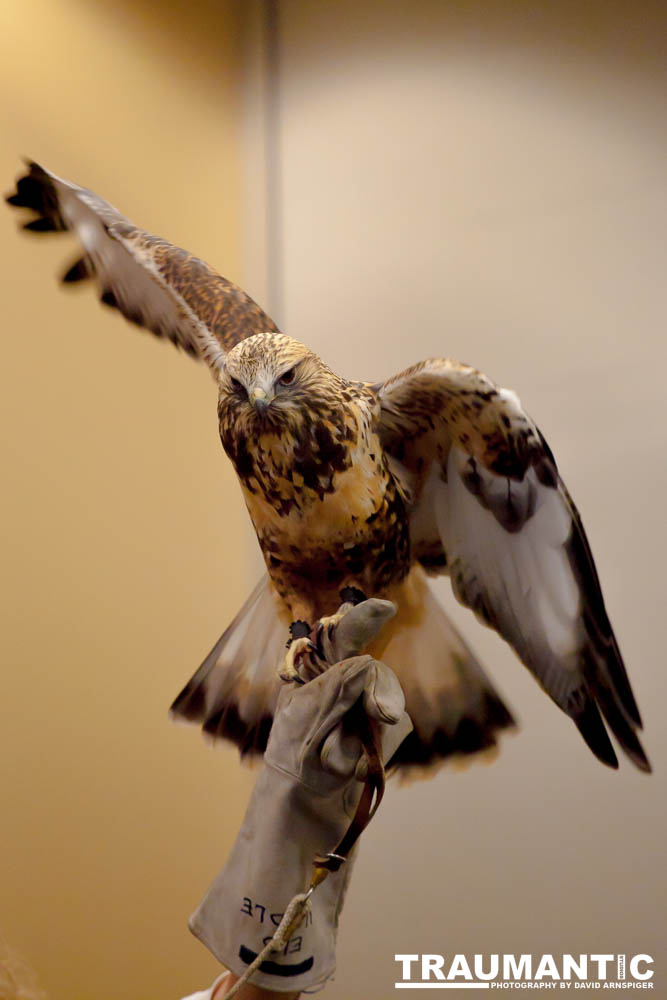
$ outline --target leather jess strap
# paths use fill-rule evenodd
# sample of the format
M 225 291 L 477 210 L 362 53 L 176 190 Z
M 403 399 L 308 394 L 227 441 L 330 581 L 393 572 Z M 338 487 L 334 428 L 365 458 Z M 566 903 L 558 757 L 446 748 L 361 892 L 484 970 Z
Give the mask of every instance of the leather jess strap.
M 346 720 L 360 738 L 366 758 L 366 774 L 364 780 L 364 788 L 351 823 L 344 835 L 334 850 L 313 859 L 314 869 L 310 884 L 306 892 L 295 896 L 288 907 L 281 923 L 273 938 L 248 969 L 243 978 L 247 979 L 254 968 L 259 966 L 265 954 L 275 947 L 281 948 L 295 932 L 304 918 L 309 898 L 317 887 L 332 873 L 338 871 L 375 814 L 384 794 L 385 784 L 385 772 L 380 753 L 378 735 L 374 722 L 367 716 L 360 699 L 347 714 Z M 238 982 L 232 992 L 238 988 Z
M 385 783 L 385 772 L 378 746 L 377 731 L 372 721 L 364 710 L 359 700 L 348 713 L 347 720 L 360 739 L 365 753 L 367 768 L 364 783 L 364 788 L 351 823 L 344 835 L 334 850 L 314 859 L 315 870 L 311 882 L 311 889 L 320 884 L 330 872 L 338 871 L 341 866 L 347 859 L 353 847 L 375 814 L 384 795 Z

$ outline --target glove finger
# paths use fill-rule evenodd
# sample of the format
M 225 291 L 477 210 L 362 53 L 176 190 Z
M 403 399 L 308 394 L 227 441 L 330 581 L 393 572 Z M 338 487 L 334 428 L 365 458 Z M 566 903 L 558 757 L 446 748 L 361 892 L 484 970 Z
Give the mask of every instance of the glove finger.
M 334 665 L 319 677 L 304 686 L 295 693 L 293 704 L 299 699 L 308 698 L 317 706 L 316 713 L 308 742 L 309 752 L 318 751 L 327 736 L 340 722 L 353 705 L 362 697 L 367 680 L 368 667 L 374 663 L 370 656 L 365 655 L 350 658 Z
M 401 718 L 405 709 L 405 700 L 403 692 L 398 680 L 392 670 L 384 664 L 378 661 L 374 661 L 368 669 L 366 683 L 363 696 L 363 705 L 365 710 L 370 717 L 380 722 L 395 725 Z
M 324 769 L 341 777 L 348 777 L 354 773 L 362 753 L 362 746 L 359 738 L 355 733 L 345 731 L 340 723 L 327 736 L 322 746 L 320 753 L 321 762 Z
M 384 626 L 396 613 L 396 608 L 391 602 L 374 598 L 362 602 L 346 612 L 340 622 L 334 627 L 332 636 L 323 635 L 323 644 L 328 662 L 333 663 L 360 654 L 379 633 Z

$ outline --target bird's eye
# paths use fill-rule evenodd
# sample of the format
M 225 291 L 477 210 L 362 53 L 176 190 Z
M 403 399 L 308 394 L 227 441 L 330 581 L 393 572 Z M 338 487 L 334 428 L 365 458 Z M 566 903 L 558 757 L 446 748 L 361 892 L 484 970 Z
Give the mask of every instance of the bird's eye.
M 231 385 L 235 392 L 240 393 L 244 392 L 244 387 L 242 383 L 237 379 L 231 376 Z
M 278 380 L 280 385 L 287 385 L 291 384 L 294 380 L 295 376 L 295 368 L 293 367 L 282 374 Z

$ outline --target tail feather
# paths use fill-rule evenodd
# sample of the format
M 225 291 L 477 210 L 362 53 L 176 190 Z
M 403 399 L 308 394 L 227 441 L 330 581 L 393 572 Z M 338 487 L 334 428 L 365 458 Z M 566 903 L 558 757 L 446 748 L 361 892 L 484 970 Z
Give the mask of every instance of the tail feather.
M 288 632 L 289 616 L 285 617 L 271 589 L 268 577 L 264 577 L 188 683 L 173 703 L 170 710 L 173 716 L 200 723 L 205 733 L 215 738 L 224 738 L 237 745 L 242 756 L 263 753 L 267 743 L 280 683 L 277 672 Z
M 368 652 L 387 663 L 396 673 L 406 696 L 406 706 L 415 727 L 390 763 L 419 776 L 447 758 L 465 758 L 496 746 L 498 732 L 514 726 L 512 717 L 432 593 L 421 568 L 414 568 L 407 579 L 389 595 L 399 609 Z M 201 725 L 205 734 L 235 743 L 243 756 L 261 754 L 266 747 L 280 684 L 277 669 L 284 652 L 290 616 L 273 591 L 268 578 L 264 577 L 170 708 L 173 715 Z
M 430 588 L 423 570 L 415 566 L 404 582 L 388 595 L 398 606 L 397 615 L 389 623 L 370 652 L 394 670 L 404 691 L 407 709 L 415 728 L 397 751 L 390 764 L 400 767 L 402 776 L 413 777 L 428 776 L 431 770 L 447 760 L 465 761 L 475 754 L 495 748 L 501 731 L 516 727 L 514 719 L 473 654 L 451 622 Z

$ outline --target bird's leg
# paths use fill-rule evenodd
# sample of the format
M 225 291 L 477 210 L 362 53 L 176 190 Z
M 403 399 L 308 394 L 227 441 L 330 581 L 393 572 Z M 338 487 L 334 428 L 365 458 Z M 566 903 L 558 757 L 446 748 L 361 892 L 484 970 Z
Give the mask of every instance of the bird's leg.
M 328 664 L 322 641 L 325 631 L 331 641 L 335 627 L 349 610 L 366 599 L 365 594 L 356 586 L 346 586 L 340 592 L 341 604 L 335 614 L 320 618 L 313 631 L 307 621 L 299 619 L 292 622 L 289 629 L 290 637 L 287 643 L 287 652 L 279 672 L 281 679 L 286 682 L 295 681 L 302 683 L 321 672 Z M 310 638 L 314 631 L 314 639 Z
M 353 607 L 367 599 L 365 594 L 356 586 L 350 585 L 342 588 L 340 592 L 341 605 L 338 609 L 335 614 L 320 618 L 317 624 L 315 632 L 315 648 L 319 655 L 323 658 L 322 646 L 321 641 L 325 628 L 328 632 L 328 635 L 331 640 L 333 631 L 346 613 Z
M 352 606 L 356 606 L 368 599 L 361 589 L 353 585 L 349 585 L 341 589 L 340 594 L 341 601 L 344 603 L 348 603 Z
M 304 682 L 296 666 L 299 659 L 315 651 L 315 647 L 310 639 L 311 628 L 307 622 L 302 620 L 296 620 L 289 626 L 290 637 L 287 643 L 287 651 L 279 673 L 282 680 L 287 682 L 294 681 Z

